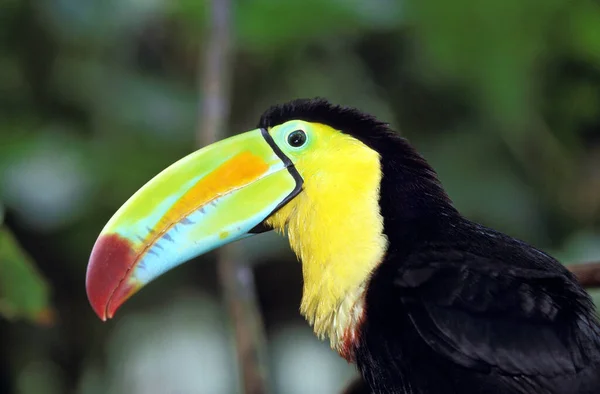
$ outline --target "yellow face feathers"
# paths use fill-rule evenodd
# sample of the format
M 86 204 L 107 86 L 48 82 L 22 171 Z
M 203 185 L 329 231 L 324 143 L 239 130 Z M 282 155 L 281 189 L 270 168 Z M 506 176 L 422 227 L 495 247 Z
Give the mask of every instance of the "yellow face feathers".
M 267 224 L 280 231 L 286 231 L 292 248 L 302 262 L 304 285 L 301 312 L 313 326 L 316 334 L 321 338 L 329 336 L 332 346 L 340 350 L 343 338 L 354 325 L 362 312 L 362 300 L 365 284 L 374 268 L 382 260 L 388 242 L 383 234 L 383 221 L 378 204 L 380 183 L 382 175 L 379 154 L 351 136 L 335 130 L 325 125 L 300 121 L 289 121 L 268 131 L 292 162 L 304 180 L 303 191 L 267 220 Z M 293 131 L 301 129 L 306 133 L 307 141 L 301 149 L 286 145 L 286 140 Z

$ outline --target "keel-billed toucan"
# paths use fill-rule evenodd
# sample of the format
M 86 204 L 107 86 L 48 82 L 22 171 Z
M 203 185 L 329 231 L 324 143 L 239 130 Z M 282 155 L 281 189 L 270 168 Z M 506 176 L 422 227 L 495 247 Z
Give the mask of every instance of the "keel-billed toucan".
M 320 338 L 327 337 L 342 357 L 355 363 L 373 393 L 448 394 L 600 394 L 600 328 L 590 297 L 559 262 L 532 246 L 466 219 L 456 210 L 438 180 L 435 172 L 408 142 L 372 116 L 319 99 L 297 100 L 273 107 L 261 116 L 257 129 L 220 141 L 197 151 L 170 166 L 144 186 L 121 207 L 103 229 L 93 249 L 87 271 L 86 288 L 92 306 L 101 319 L 111 318 L 119 306 L 143 286 L 176 265 L 228 243 L 272 228 L 286 233 L 292 248 L 301 260 L 304 284 L 300 310 Z

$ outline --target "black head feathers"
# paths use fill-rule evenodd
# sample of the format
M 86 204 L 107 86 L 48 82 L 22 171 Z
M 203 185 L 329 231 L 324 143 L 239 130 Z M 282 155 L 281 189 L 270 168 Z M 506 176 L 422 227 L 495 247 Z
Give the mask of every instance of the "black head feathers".
M 323 98 L 316 98 L 312 99 L 298 99 L 271 107 L 261 117 L 258 127 L 268 129 L 291 120 L 297 120 L 325 124 L 341 132 L 352 136 L 378 152 L 385 163 L 392 163 L 396 166 L 404 167 L 409 171 L 415 171 L 428 178 L 436 177 L 434 172 L 426 162 L 414 149 L 409 142 L 391 129 L 388 123 L 380 121 L 374 116 L 363 112 L 355 108 L 336 105 Z
M 387 137 L 392 137 L 395 133 L 390 128 L 388 123 L 380 121 L 372 115 L 362 112 L 356 108 L 337 105 L 331 103 L 325 99 L 321 98 L 315 98 L 313 99 L 298 99 L 282 104 L 276 105 L 267 110 L 261 117 L 259 122 L 258 127 L 267 129 L 291 120 L 300 120 L 327 125 L 341 132 L 351 135 L 370 146 L 369 141 L 375 140 Z

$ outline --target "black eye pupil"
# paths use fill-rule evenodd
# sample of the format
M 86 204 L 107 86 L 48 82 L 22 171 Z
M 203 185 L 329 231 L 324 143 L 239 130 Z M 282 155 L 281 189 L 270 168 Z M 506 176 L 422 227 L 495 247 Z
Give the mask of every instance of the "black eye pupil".
M 296 130 L 289 134 L 288 138 L 288 142 L 290 146 L 295 147 L 299 147 L 303 145 L 306 141 L 307 137 L 304 131 L 300 130 Z

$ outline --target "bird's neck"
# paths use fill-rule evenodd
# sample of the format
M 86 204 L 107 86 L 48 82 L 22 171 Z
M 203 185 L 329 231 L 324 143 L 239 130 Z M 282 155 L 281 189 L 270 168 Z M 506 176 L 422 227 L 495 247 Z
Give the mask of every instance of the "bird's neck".
M 384 233 L 388 238 L 389 251 L 407 253 L 414 243 L 447 230 L 449 223 L 453 223 L 462 218 L 443 188 L 436 173 L 423 157 L 410 145 L 408 141 L 395 134 L 391 138 L 374 141 L 371 146 L 380 152 L 383 174 L 380 187 L 380 199 L 379 203 L 384 222 Z

